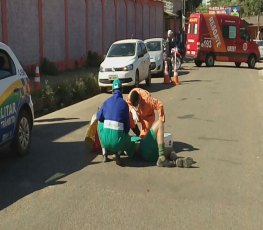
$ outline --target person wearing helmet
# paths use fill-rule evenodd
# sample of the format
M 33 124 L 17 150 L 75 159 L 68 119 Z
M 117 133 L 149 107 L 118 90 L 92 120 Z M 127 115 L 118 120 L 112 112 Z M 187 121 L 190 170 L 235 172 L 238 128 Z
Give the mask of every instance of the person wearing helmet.
M 119 79 L 114 79 L 112 86 L 112 91 L 113 95 L 104 102 L 102 106 L 98 111 L 96 115 L 98 120 L 98 135 L 102 146 L 103 162 L 107 162 L 107 150 L 115 154 L 116 165 L 121 165 L 120 154 L 124 151 L 128 152 L 133 150 L 132 145 L 131 138 L 128 133 L 130 129 L 129 110 L 128 105 L 123 98 L 122 91 L 122 85 Z
M 167 38 L 165 42 L 165 52 L 167 60 L 168 67 L 169 73 L 170 78 L 172 78 L 172 70 L 171 53 L 172 47 L 173 49 L 176 45 L 176 42 L 173 31 L 172 30 L 168 30 L 167 34 Z

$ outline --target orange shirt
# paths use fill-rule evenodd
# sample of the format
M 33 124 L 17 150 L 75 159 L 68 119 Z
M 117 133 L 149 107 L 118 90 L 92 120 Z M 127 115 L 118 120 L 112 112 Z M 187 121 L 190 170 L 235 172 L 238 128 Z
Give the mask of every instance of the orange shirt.
M 131 92 L 136 91 L 139 93 L 141 99 L 140 102 L 139 108 L 136 110 L 139 121 L 141 124 L 141 129 L 140 136 L 141 138 L 145 137 L 148 132 L 152 126 L 155 120 L 155 110 L 157 110 L 159 115 L 159 120 L 163 122 L 165 122 L 165 118 L 163 104 L 158 100 L 152 97 L 150 93 L 147 91 L 140 88 L 134 88 L 129 94 L 127 100 L 129 107 L 132 107 L 130 100 L 130 98 Z M 135 124 L 130 111 L 130 124 L 131 128 L 135 128 Z

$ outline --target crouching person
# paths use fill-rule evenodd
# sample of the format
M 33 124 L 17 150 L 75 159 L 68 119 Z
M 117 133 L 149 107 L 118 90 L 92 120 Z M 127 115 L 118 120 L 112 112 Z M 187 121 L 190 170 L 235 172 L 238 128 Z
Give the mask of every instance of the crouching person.
M 130 129 L 129 110 L 128 105 L 123 98 L 122 91 L 122 85 L 119 79 L 113 80 L 112 89 L 113 95 L 104 102 L 102 106 L 97 113 L 98 125 L 98 133 L 101 144 L 103 157 L 103 162 L 107 162 L 107 153 L 108 151 L 115 154 L 116 165 L 122 165 L 120 154 L 124 151 L 126 151 L 128 155 L 132 155 L 134 153 L 129 153 L 135 148 L 134 143 L 131 142 L 131 138 L 128 133 Z
M 157 166 L 162 167 L 174 167 L 173 163 L 167 159 L 164 153 L 164 126 L 165 118 L 163 104 L 159 100 L 152 97 L 149 92 L 140 88 L 135 88 L 128 94 L 127 102 L 130 108 L 131 114 L 130 124 L 132 129 L 135 134 L 141 138 L 140 145 L 140 150 L 141 148 L 140 154 L 143 158 L 145 160 L 152 163 L 154 160 Z M 158 111 L 159 117 L 156 121 L 155 119 L 155 111 Z M 140 122 L 141 130 L 139 127 L 134 121 Z

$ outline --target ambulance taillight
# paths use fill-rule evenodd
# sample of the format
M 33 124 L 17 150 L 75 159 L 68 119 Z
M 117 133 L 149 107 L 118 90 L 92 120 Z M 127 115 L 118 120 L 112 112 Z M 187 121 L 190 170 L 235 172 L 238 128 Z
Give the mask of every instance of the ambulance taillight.
M 200 42 L 197 42 L 197 50 L 200 50 Z

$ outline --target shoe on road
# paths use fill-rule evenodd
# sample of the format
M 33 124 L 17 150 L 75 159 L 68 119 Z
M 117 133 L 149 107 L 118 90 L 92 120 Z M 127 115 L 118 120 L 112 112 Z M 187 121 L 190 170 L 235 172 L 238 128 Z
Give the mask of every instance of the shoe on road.
M 167 160 L 165 156 L 159 156 L 159 157 L 156 164 L 158 167 L 175 167 L 174 163 L 168 160 Z
M 118 166 L 123 166 L 120 155 L 119 154 L 115 154 L 115 161 Z
M 187 158 L 177 158 L 175 162 L 175 163 L 177 167 L 186 168 L 191 168 L 191 167 L 195 162 L 194 163 L 193 158 L 189 157 L 185 157 Z
M 104 163 L 108 162 L 108 158 L 106 154 L 102 156 L 102 162 Z

